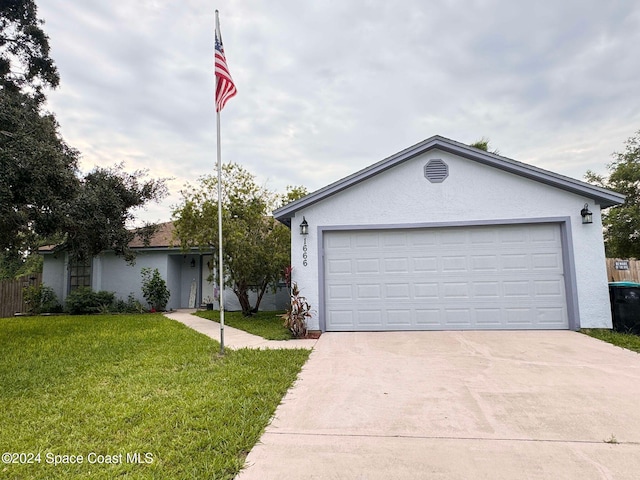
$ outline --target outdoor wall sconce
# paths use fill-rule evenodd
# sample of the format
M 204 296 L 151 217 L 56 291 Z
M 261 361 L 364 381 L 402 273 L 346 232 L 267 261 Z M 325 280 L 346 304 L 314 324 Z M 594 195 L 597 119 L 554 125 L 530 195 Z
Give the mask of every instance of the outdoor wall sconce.
M 303 265 L 304 267 L 308 266 L 308 255 L 307 236 L 309 232 L 309 226 L 307 221 L 303 215 L 303 220 L 300 226 L 300 233 L 303 237 L 303 248 L 302 246 L 303 253 L 302 258 L 303 256 Z
M 580 213 L 581 213 L 582 220 L 582 224 L 591 224 L 593 220 L 592 217 L 592 212 L 588 209 L 588 205 L 586 202 Z
M 193 268 L 195 268 L 196 264 L 196 262 L 194 258 L 192 258 L 190 263 L 190 267 Z
M 303 215 L 303 220 L 301 224 L 300 225 L 300 234 L 304 236 L 308 235 L 308 231 L 309 227 L 308 222 L 307 222 L 305 217 Z

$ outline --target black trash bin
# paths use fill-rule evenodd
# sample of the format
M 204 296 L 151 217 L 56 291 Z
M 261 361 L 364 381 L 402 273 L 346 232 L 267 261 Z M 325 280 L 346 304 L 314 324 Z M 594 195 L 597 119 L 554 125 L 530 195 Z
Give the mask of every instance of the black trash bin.
M 609 285 L 609 290 L 611 306 L 613 325 L 614 330 L 620 332 L 640 334 L 640 283 L 630 282 L 611 282 Z

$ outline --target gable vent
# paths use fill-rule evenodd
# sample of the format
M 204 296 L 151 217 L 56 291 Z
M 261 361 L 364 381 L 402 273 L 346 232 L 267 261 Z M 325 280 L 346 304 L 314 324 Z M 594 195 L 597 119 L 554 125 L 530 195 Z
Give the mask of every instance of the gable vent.
M 428 162 L 424 167 L 424 174 L 427 179 L 432 183 L 442 183 L 448 176 L 448 166 L 443 160 L 439 159 L 433 159 Z

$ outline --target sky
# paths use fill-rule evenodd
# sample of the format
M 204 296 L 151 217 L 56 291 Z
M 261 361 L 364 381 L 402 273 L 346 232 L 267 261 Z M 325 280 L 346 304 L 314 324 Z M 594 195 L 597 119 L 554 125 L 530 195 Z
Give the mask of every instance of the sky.
M 81 152 L 82 171 L 123 163 L 127 171 L 146 169 L 150 178 L 168 178 L 169 196 L 137 213 L 141 221 L 167 221 L 181 200 L 180 190 L 197 185 L 199 176 L 216 173 L 216 131 L 214 97 L 214 10 L 218 9 L 227 62 L 238 91 L 221 112 L 222 162 L 237 162 L 254 174 L 259 184 L 282 194 L 287 185 L 302 185 L 312 192 L 436 134 L 467 144 L 485 137 L 501 155 L 578 179 L 588 170 L 604 174 L 614 152 L 624 151 L 624 142 L 640 130 L 640 3 L 636 0 L 541 0 L 534 2 L 506 0 L 271 0 L 232 0 L 215 2 L 195 0 L 36 0 L 61 78 L 61 87 L 48 93 L 48 108 L 56 114 L 64 140 Z

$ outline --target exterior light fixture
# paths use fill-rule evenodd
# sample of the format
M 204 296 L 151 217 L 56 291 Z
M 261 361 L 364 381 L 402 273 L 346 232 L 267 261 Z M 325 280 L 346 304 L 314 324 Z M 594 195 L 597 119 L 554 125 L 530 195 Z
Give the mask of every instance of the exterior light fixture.
M 194 258 L 192 258 L 190 263 L 190 267 L 193 268 L 195 268 L 196 264 L 196 262 Z
M 593 220 L 592 217 L 592 212 L 588 209 L 588 205 L 586 202 L 580 213 L 581 213 L 582 220 L 582 224 L 591 224 Z
M 309 227 L 308 222 L 307 222 L 305 217 L 303 215 L 303 220 L 301 224 L 300 225 L 300 234 L 304 236 L 308 235 L 308 231 Z

